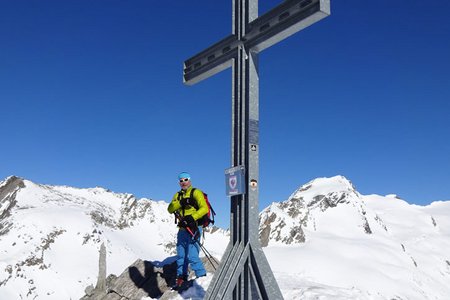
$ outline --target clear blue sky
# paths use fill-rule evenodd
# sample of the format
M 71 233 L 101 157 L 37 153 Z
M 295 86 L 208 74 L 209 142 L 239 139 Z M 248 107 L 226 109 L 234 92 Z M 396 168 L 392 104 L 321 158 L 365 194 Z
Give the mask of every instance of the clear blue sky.
M 194 184 L 208 192 L 220 214 L 219 225 L 226 227 L 228 223 L 229 200 L 225 195 L 224 170 L 230 166 L 231 122 L 231 69 L 193 86 L 182 84 L 182 62 L 231 33 L 231 0 L 213 1 L 110 1 L 50 0 L 28 1 L 0 0 L 0 179 L 13 174 L 40 183 L 81 187 L 101 186 L 119 192 L 168 201 L 178 188 L 176 175 L 181 171 L 191 171 Z M 342 175 L 351 180 L 362 194 L 396 194 L 411 203 L 427 204 L 435 200 L 450 200 L 450 0 L 418 1 L 340 1 L 331 2 L 332 15 L 260 54 L 260 210 L 271 202 L 284 200 L 299 186 L 315 178 Z M 280 2 L 260 0 L 260 14 Z

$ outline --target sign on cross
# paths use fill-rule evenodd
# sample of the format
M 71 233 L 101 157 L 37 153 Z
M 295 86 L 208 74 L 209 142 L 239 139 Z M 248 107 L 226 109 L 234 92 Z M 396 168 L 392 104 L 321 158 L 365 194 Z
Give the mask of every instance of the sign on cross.
M 192 85 L 232 66 L 232 153 L 231 158 L 232 168 L 238 167 L 244 170 L 245 193 L 231 196 L 230 215 L 230 241 L 222 258 L 220 266 L 216 272 L 205 295 L 205 299 L 279 299 L 283 298 L 260 244 L 258 230 L 259 225 L 258 218 L 259 142 L 259 100 L 258 53 L 312 24 L 330 15 L 330 0 L 287 0 L 258 18 L 258 0 L 233 0 L 233 27 L 232 34 L 210 47 L 184 62 L 184 84 Z

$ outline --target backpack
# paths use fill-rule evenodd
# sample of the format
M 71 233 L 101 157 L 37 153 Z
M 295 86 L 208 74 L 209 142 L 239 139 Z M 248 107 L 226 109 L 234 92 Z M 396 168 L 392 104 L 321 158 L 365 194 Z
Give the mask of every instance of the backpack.
M 202 226 L 203 228 L 207 227 L 211 224 L 215 224 L 214 217 L 216 214 L 209 201 L 208 196 L 206 193 L 202 192 L 204 196 L 208 209 L 208 211 L 204 216 L 197 220 L 197 222 L 198 226 Z M 192 197 L 196 189 L 197 188 L 192 188 L 190 195 L 190 199 L 194 200 L 196 200 Z M 192 201 L 193 203 L 194 208 L 198 210 L 198 204 L 196 201 Z M 180 192 L 177 194 L 180 200 L 182 196 Z

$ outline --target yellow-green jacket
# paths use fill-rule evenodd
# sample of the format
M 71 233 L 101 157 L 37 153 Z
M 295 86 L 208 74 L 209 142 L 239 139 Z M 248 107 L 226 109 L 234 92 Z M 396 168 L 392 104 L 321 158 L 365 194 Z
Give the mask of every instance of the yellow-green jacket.
M 193 187 L 191 185 L 186 191 L 182 190 L 174 195 L 171 202 L 168 207 L 168 212 L 173 213 L 176 211 L 178 211 L 182 217 L 183 216 L 191 215 L 195 221 L 196 221 L 205 215 L 208 211 L 208 207 L 202 191 L 196 188 L 194 189 L 193 197 L 197 203 L 198 209 L 190 205 L 188 205 L 183 209 L 180 203 L 179 194 L 180 192 L 182 198 L 190 198 Z

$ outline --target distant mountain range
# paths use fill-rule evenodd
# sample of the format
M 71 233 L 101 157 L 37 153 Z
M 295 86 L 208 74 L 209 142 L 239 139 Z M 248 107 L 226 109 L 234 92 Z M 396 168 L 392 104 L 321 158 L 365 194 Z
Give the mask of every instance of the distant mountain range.
M 283 202 L 273 203 L 260 213 L 260 239 L 285 299 L 389 299 L 450 299 L 450 201 L 435 202 L 427 206 L 411 205 L 395 196 L 361 195 L 345 177 L 336 176 L 331 178 L 319 178 L 302 186 Z M 167 202 L 139 199 L 130 194 L 118 194 L 103 188 L 78 189 L 73 187 L 43 185 L 12 176 L 0 182 L 0 298 L 5 300 L 28 299 L 80 299 L 85 293 L 85 288 L 97 282 L 99 251 L 102 242 L 106 247 L 107 273 L 119 275 L 131 264 L 140 258 L 161 265 L 174 261 L 176 229 L 173 217 L 167 213 Z M 229 232 L 219 228 L 211 228 L 207 234 L 204 245 L 219 259 L 229 241 Z M 205 279 L 199 286 L 204 293 L 210 281 Z

